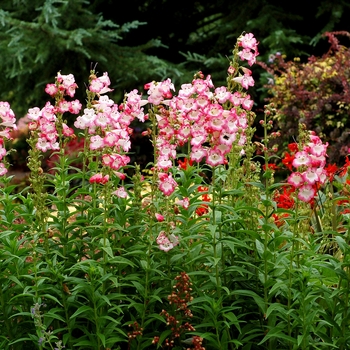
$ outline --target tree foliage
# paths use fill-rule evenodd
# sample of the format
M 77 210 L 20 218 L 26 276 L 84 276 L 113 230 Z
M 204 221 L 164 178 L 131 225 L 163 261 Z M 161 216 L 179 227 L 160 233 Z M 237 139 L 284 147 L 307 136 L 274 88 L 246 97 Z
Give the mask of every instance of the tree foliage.
M 3 74 L 0 78 L 1 91 L 0 98 L 11 102 L 15 111 L 22 113 L 26 112 L 23 106 L 27 106 L 39 104 L 45 95 L 44 86 L 60 71 L 67 74 L 74 70 L 78 82 L 83 83 L 83 79 L 94 65 L 98 62 L 98 69 L 107 69 L 118 83 L 119 90 L 123 91 L 124 87 L 141 80 L 141 76 L 145 79 L 156 77 L 162 78 L 168 75 L 179 75 L 175 68 L 170 72 L 172 66 L 164 61 L 144 53 L 147 49 L 161 45 L 160 40 L 149 40 L 141 45 L 133 46 L 119 46 L 119 42 L 127 32 L 137 29 L 146 24 L 137 20 L 130 22 L 119 24 L 104 18 L 102 14 L 95 14 L 88 7 L 89 1 L 83 0 L 36 0 L 29 3 L 25 1 L 14 0 L 6 2 L 0 11 L 0 50 L 4 53 L 0 65 Z

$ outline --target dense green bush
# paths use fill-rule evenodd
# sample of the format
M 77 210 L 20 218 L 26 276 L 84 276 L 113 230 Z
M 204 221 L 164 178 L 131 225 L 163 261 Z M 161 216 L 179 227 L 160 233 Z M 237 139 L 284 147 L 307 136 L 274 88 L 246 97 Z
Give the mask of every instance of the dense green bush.
M 350 36 L 349 32 L 334 32 L 323 34 L 329 39 L 330 49 L 321 57 L 310 56 L 307 62 L 301 62 L 297 57 L 292 61 L 285 61 L 283 54 L 277 53 L 271 57 L 271 63 L 267 65 L 260 63 L 270 74 L 269 82 L 266 86 L 269 94 L 267 101 L 275 106 L 277 112 L 275 116 L 275 126 L 281 133 L 280 144 L 285 147 L 289 143 L 294 142 L 298 131 L 298 125 L 301 123 L 305 124 L 307 129 L 314 131 L 329 143 L 328 157 L 331 162 L 341 163 L 349 152 L 350 140 L 350 48 L 340 44 L 338 37 L 341 36 L 346 39 Z

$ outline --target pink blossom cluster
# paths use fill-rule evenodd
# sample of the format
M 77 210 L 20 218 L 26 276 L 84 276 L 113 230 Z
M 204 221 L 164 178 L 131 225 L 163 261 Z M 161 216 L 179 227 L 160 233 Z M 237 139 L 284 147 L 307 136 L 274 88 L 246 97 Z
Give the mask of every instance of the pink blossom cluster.
M 8 171 L 5 165 L 2 161 L 7 153 L 4 144 L 6 139 L 9 140 L 11 139 L 11 131 L 17 129 L 16 120 L 15 115 L 8 102 L 4 102 L 0 101 L 0 121 L 1 119 L 0 126 L 4 128 L 0 132 L 0 176 L 5 175 Z
M 96 93 L 98 99 L 96 99 L 90 108 L 85 108 L 82 115 L 77 117 L 74 126 L 79 129 L 86 129 L 89 134 L 89 149 L 100 151 L 103 165 L 112 169 L 119 178 L 123 179 L 124 175 L 119 170 L 128 164 L 130 159 L 126 154 L 131 148 L 130 134 L 133 132 L 130 126 L 131 122 L 136 118 L 143 122 L 145 117 L 143 110 L 143 106 L 149 102 L 146 100 L 142 101 L 141 97 L 135 89 L 126 95 L 124 103 L 119 106 L 105 94 L 113 90 L 109 88 L 110 82 L 107 72 L 103 76 L 93 78 L 89 87 L 90 91 Z M 96 173 L 89 182 L 106 183 L 106 177 Z M 125 198 L 127 194 L 122 188 L 115 191 L 116 196 Z
M 327 172 L 324 168 L 326 164 L 326 154 L 328 143 L 323 144 L 320 138 L 311 132 L 310 137 L 310 141 L 302 149 L 295 153 L 292 165 L 296 170 L 289 175 L 287 181 L 297 191 L 299 199 L 305 202 L 310 202 L 315 196 L 317 190 L 317 186 L 326 182 L 327 178 Z
M 160 250 L 167 252 L 172 249 L 179 244 L 179 240 L 178 237 L 173 234 L 167 235 L 168 234 L 164 231 L 161 231 L 158 236 L 156 240 L 156 242 L 158 245 Z
M 169 99 L 173 97 L 171 90 L 175 91 L 175 88 L 173 84 L 169 78 L 164 81 L 160 82 L 154 82 L 154 81 L 144 85 L 144 89 L 149 91 L 148 92 L 148 102 L 154 105 L 158 105 L 164 101 L 165 99 Z
M 238 54 L 241 60 L 246 60 L 251 67 L 256 62 L 256 58 L 259 54 L 258 49 L 258 44 L 259 44 L 256 39 L 252 33 L 248 33 L 244 35 L 243 35 L 238 38 L 238 45 L 243 48 Z
M 215 166 L 226 163 L 226 156 L 231 150 L 233 143 L 243 146 L 246 142 L 245 130 L 248 126 L 247 113 L 253 106 L 253 102 L 248 94 L 241 92 L 232 93 L 224 86 L 215 88 L 209 75 L 205 79 L 202 75 L 193 80 L 191 84 L 183 84 L 177 95 L 167 102 L 169 110 L 162 106 L 158 108 L 159 112 L 156 116 L 159 131 L 157 137 L 155 147 L 157 154 L 157 162 L 156 167 L 159 171 L 160 189 L 167 195 L 171 194 L 176 186 L 171 174 L 165 175 L 171 167 L 177 155 L 176 149 L 188 142 L 191 146 L 190 157 L 191 161 L 196 162 L 204 161 L 211 166 Z
M 66 112 L 69 112 L 73 114 L 78 114 L 82 106 L 79 100 L 67 101 L 64 96 L 74 97 L 75 91 L 77 87 L 73 74 L 65 75 L 57 74 L 55 84 L 47 84 L 45 90 L 48 94 L 56 99 L 56 103 L 54 106 L 48 101 L 42 109 L 35 107 L 29 109 L 26 116 L 30 121 L 29 125 L 29 130 L 38 131 L 38 139 L 36 147 L 43 152 L 50 150 L 59 150 L 58 133 L 56 123 L 58 113 L 62 114 Z M 72 136 L 75 132 L 63 122 L 62 127 L 62 134 L 67 137 Z
M 126 95 L 125 103 L 119 106 L 111 99 L 106 95 L 101 95 L 112 90 L 107 87 L 110 83 L 108 78 L 108 85 L 107 82 L 107 73 L 104 73 L 102 77 L 96 78 L 92 81 L 93 85 L 88 88 L 93 91 L 98 91 L 98 100 L 89 108 L 84 108 L 84 114 L 76 119 L 74 126 L 79 129 L 87 129 L 90 136 L 90 144 L 89 146 L 91 150 L 105 150 L 105 148 L 114 150 L 115 153 L 104 154 L 103 160 L 106 165 L 111 166 L 112 170 L 117 170 L 122 166 L 127 164 L 129 160 L 127 156 L 119 154 L 128 152 L 131 148 L 130 135 L 132 131 L 129 124 L 136 118 L 144 122 L 144 115 L 142 107 L 148 101 L 142 102 L 141 97 L 135 90 Z M 100 78 L 103 83 L 99 84 Z M 100 86 L 99 90 L 95 86 Z
M 226 163 L 226 156 L 231 150 L 234 143 L 243 146 L 246 142 L 245 130 L 248 126 L 247 112 L 254 106 L 249 94 L 240 91 L 232 92 L 223 86 L 216 89 L 209 74 L 206 78 L 200 71 L 192 82 L 181 86 L 177 96 L 172 97 L 172 91 L 174 87 L 170 79 L 157 83 L 153 82 L 145 85 L 148 90 L 148 102 L 158 106 L 157 121 L 159 131 L 157 137 L 155 147 L 157 154 L 156 168 L 159 172 L 159 187 L 165 195 L 169 195 L 174 191 L 176 184 L 171 174 L 166 174 L 172 166 L 177 154 L 177 148 L 189 142 L 191 147 L 190 156 L 191 161 L 196 162 L 204 161 L 211 166 L 217 166 Z M 257 47 L 258 43 L 252 34 L 247 34 L 239 38 L 239 47 L 243 48 L 238 52 L 241 60 L 247 60 L 250 65 L 254 63 L 258 52 Z M 244 90 L 255 84 L 250 69 L 241 66 L 243 74 L 233 79 L 241 85 Z

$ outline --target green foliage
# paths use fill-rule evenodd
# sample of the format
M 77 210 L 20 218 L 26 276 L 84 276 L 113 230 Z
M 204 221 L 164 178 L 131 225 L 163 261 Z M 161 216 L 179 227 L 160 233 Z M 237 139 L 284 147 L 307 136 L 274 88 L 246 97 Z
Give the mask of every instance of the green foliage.
M 100 125 L 88 126 L 79 135 L 84 141 L 80 152 L 67 152 L 65 147 L 78 136 L 64 128 L 62 102 L 66 102 L 64 82 L 73 80 L 61 76 L 56 76 L 55 106 L 52 116 L 58 142 L 50 158 L 53 165 L 47 173 L 38 165 L 43 156 L 42 145 L 38 140 L 49 120 L 42 117 L 38 123 L 32 115 L 28 140 L 31 150 L 29 160 L 30 186 L 18 191 L 11 176 L 1 176 L 0 197 L 0 343 L 3 350 L 41 349 L 175 349 L 219 350 L 246 349 L 348 349 L 350 345 L 349 315 L 350 273 L 349 161 L 340 169 L 328 170 L 325 180 L 316 184 L 318 193 L 306 202 L 300 194 L 300 187 L 288 192 L 286 181 L 275 182 L 275 167 L 269 167 L 272 150 L 267 147 L 274 134 L 271 130 L 271 106 L 267 106 L 262 124 L 265 139 L 259 144 L 252 142 L 254 112 L 226 99 L 221 117 L 227 122 L 226 113 L 239 114 L 241 126 L 236 128 L 242 132 L 246 116 L 245 143 L 233 142 L 222 163 L 215 165 L 192 162 L 186 153 L 177 153 L 167 171 L 157 163 L 160 151 L 171 150 L 176 138 L 168 137 L 169 144 L 161 143 L 158 137 L 170 132 L 170 125 L 176 130 L 186 113 L 178 113 L 182 104 L 152 104 L 148 110 L 150 127 L 147 131 L 154 145 L 154 163 L 142 175 L 137 164 L 112 168 L 108 160 L 126 156 L 127 151 L 119 144 L 96 146 L 96 139 L 127 130 L 127 112 L 141 112 L 141 95 L 135 94 L 127 95 L 121 107 L 118 103 L 118 129 L 111 123 L 102 128 L 103 117 L 112 114 L 107 95 L 89 88 L 86 105 L 98 111 Z M 228 91 L 237 92 L 244 102 L 247 95 L 235 80 L 238 76 L 229 76 Z M 305 129 L 300 141 L 300 149 L 310 143 L 310 133 Z M 237 62 L 238 43 L 230 67 L 239 67 L 232 74 L 238 74 L 242 68 Z M 204 146 L 208 151 L 219 130 L 212 131 Z M 8 118 L 10 111 L 6 103 L 1 103 L 1 119 Z M 97 77 L 92 69 L 89 79 L 90 87 L 95 86 Z M 203 89 L 204 76 L 198 72 L 196 84 Z M 216 111 L 220 105 L 209 88 L 207 94 L 215 103 Z M 153 89 L 167 87 L 167 81 L 154 84 Z M 169 176 L 177 185 L 171 192 L 165 192 L 171 184 Z M 199 91 L 182 100 L 190 104 Z M 256 160 L 257 150 L 264 163 L 264 167 Z M 126 170 L 133 166 L 133 176 L 128 178 Z M 165 191 L 160 185 L 165 175 L 167 179 Z M 165 243 L 159 239 L 162 233 L 169 240 Z M 2 125 L 1 135 L 6 135 L 6 125 Z M 180 147 L 191 149 L 191 142 Z M 105 75 L 98 81 L 107 81 Z

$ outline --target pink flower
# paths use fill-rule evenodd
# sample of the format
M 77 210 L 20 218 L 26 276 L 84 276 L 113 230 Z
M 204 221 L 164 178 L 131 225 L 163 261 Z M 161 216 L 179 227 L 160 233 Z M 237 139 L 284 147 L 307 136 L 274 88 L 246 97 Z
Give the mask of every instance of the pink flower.
M 126 176 L 125 174 L 117 171 L 116 170 L 115 175 L 121 180 L 125 180 Z
M 308 202 L 314 198 L 315 194 L 315 190 L 313 186 L 309 185 L 303 185 L 303 186 L 299 188 L 298 194 L 298 198 L 304 202 Z
M 190 201 L 189 203 L 189 198 L 187 197 L 183 198 L 182 200 L 178 200 L 176 203 L 182 207 L 187 210 L 189 207 Z
M 75 101 L 71 101 L 71 103 L 70 107 L 69 112 L 73 114 L 78 114 L 80 111 L 82 107 L 82 105 L 79 100 L 73 100 Z
M 158 213 L 155 213 L 155 216 L 158 222 L 163 222 L 165 218 L 164 217 L 164 216 Z
M 217 149 L 210 149 L 207 156 L 206 161 L 206 163 L 214 167 L 215 166 L 220 165 L 225 163 L 225 159 L 224 155 L 220 153 Z
M 287 180 L 287 182 L 293 186 L 293 187 L 297 188 L 301 186 L 304 182 L 304 179 L 300 172 L 295 172 L 291 174 L 290 175 Z
M 168 237 L 165 231 L 161 231 L 158 236 L 156 240 L 156 242 L 158 245 L 160 250 L 167 252 L 174 248 L 175 246 L 179 244 L 179 242 L 178 237 L 173 234 L 170 234 Z
M 63 135 L 67 137 L 72 137 L 70 136 L 74 135 L 74 130 L 66 125 L 64 122 L 62 125 L 63 129 L 62 131 Z
M 205 148 L 200 147 L 193 149 L 193 147 L 191 151 L 190 158 L 191 160 L 199 163 L 203 158 L 207 156 L 207 152 Z
M 110 84 L 110 80 L 107 72 L 105 72 L 102 77 L 99 77 L 92 80 L 90 84 L 89 89 L 92 93 L 93 92 L 100 94 L 103 94 L 114 90 L 108 87 Z
M 171 160 L 166 158 L 167 157 L 160 157 L 157 161 L 157 167 L 163 170 L 163 171 L 167 171 L 171 168 L 172 164 L 172 162 Z
M 0 163 L 0 176 L 4 176 L 8 171 L 7 168 L 6 168 L 4 163 Z
M 297 168 L 304 165 L 307 166 L 310 164 L 310 158 L 307 152 L 303 151 L 300 151 L 296 153 L 293 160 L 292 165 Z
M 58 90 L 57 86 L 55 85 L 57 84 L 47 84 L 45 90 L 45 92 L 51 96 L 55 96 L 57 94 Z
M 36 148 L 42 151 L 42 152 L 46 152 L 47 150 L 51 149 L 51 143 L 45 138 L 39 138 L 37 144 L 36 143 Z
M 164 195 L 169 196 L 173 193 L 177 185 L 177 183 L 173 178 L 171 174 L 161 173 L 158 174 L 159 182 L 159 188 L 163 193 Z
M 89 181 L 91 184 L 96 183 L 104 184 L 108 182 L 109 180 L 109 175 L 106 175 L 104 176 L 100 173 L 98 173 L 90 177 Z
M 96 136 L 92 136 L 90 140 L 90 146 L 89 146 L 91 150 L 96 150 L 104 147 L 104 142 L 103 138 L 98 135 L 94 135 Z
M 254 53 L 248 49 L 244 49 L 238 53 L 239 56 L 241 60 L 245 60 L 249 62 L 248 63 L 251 67 L 256 61 L 256 57 L 258 53 L 256 52 Z
M 40 118 L 42 114 L 41 110 L 37 107 L 33 107 L 28 110 L 27 117 L 32 120 L 36 120 L 35 121 L 39 119 Z
M 254 86 L 255 83 L 253 78 L 249 75 L 246 75 L 245 73 L 245 75 L 233 78 L 232 80 L 242 85 L 243 88 L 248 89 L 250 85 L 251 86 Z
M 309 169 L 302 173 L 302 176 L 304 180 L 307 184 L 313 185 L 314 184 L 318 181 L 319 181 L 319 177 L 315 169 Z
M 239 43 L 239 45 L 246 49 L 255 50 L 257 49 L 258 42 L 252 33 L 248 33 L 243 36 L 242 36 L 238 39 Z
M 250 99 L 250 95 L 248 95 L 244 98 L 243 98 L 241 103 L 242 107 L 246 110 L 251 110 L 252 106 L 253 108 L 254 101 Z
M 122 186 L 115 191 L 112 193 L 115 194 L 117 197 L 122 198 L 127 198 L 128 195 L 124 187 Z
M 216 88 L 215 91 L 215 96 L 219 103 L 222 104 L 226 102 L 230 98 L 231 94 L 227 89 L 226 87 L 222 86 L 223 87 Z

